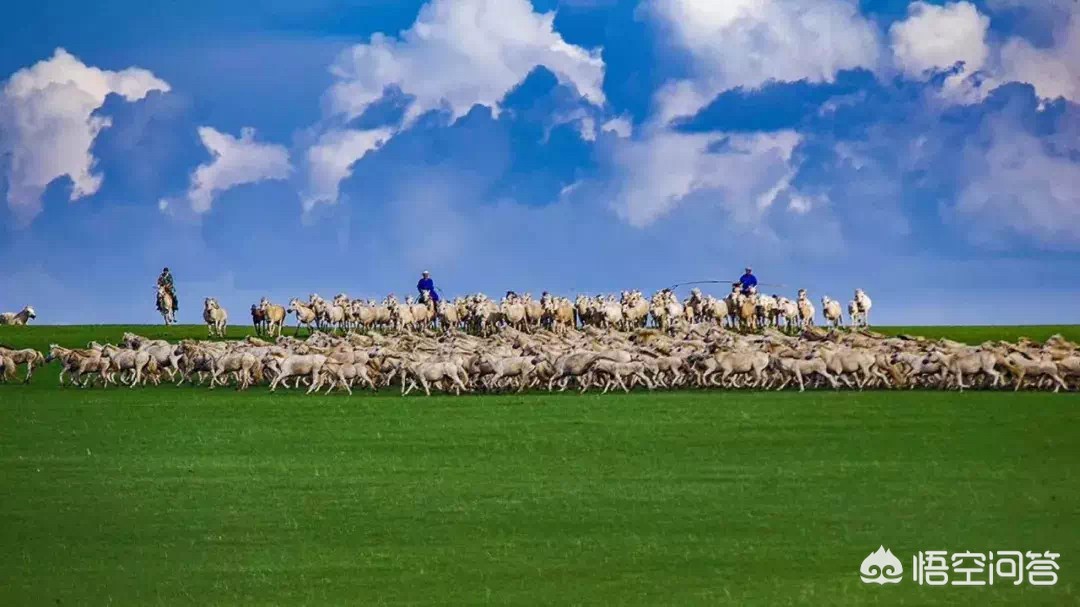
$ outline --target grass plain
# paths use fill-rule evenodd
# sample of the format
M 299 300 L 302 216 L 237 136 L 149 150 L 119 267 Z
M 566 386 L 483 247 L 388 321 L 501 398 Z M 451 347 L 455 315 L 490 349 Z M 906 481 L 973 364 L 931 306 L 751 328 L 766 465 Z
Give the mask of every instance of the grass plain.
M 29 385 L 0 386 L 0 605 L 286 604 L 785 605 L 1077 604 L 1080 540 L 1080 419 L 1077 394 L 982 392 L 840 392 L 782 393 L 695 391 L 617 395 L 524 394 L 402 399 L 393 393 L 305 397 L 301 394 L 177 387 L 61 391 L 50 366 Z M 908 571 L 917 550 L 1051 550 L 1062 555 L 1057 586 L 927 587 L 906 579 L 896 586 L 863 585 L 858 564 L 881 544 L 893 550 Z M 41 327 L 0 331 L 0 342 L 25 347 L 118 340 L 124 329 L 173 339 L 203 335 L 202 327 Z M 1075 327 L 1043 328 L 896 328 L 888 331 L 940 335 L 971 342 L 1025 335 L 1039 340 L 1057 331 L 1077 340 Z

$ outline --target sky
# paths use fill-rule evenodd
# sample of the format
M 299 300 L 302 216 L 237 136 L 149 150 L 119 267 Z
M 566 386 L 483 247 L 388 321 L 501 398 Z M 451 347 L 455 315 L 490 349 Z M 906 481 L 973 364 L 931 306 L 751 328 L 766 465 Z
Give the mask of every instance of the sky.
M 639 289 L 647 293 L 684 281 L 734 279 L 750 264 L 768 292 L 791 296 L 800 288 L 847 302 L 858 287 L 871 294 L 877 324 L 999 324 L 1080 323 L 1080 4 L 1074 0 L 939 2 L 895 0 L 278 0 L 259 2 L 55 1 L 12 5 L 0 30 L 0 311 L 33 305 L 42 324 L 155 323 L 154 280 L 164 265 L 173 269 L 181 302 L 180 322 L 199 322 L 203 297 L 215 296 L 239 324 L 262 295 L 280 302 L 314 293 L 368 298 L 411 294 L 421 271 L 429 268 L 444 295 L 549 291 L 570 296 Z

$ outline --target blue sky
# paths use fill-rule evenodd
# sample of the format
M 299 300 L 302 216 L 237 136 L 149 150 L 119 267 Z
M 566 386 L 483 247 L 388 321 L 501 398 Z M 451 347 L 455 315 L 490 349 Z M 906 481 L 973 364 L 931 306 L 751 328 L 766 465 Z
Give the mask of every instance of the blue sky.
M 857 287 L 874 296 L 876 323 L 1080 323 L 1080 5 L 1072 0 L 949 2 L 822 0 L 344 0 L 162 3 L 104 0 L 94 3 L 58 1 L 9 7 L 0 37 L 0 310 L 34 305 L 43 323 L 156 322 L 151 287 L 162 265 L 173 267 L 182 301 L 181 320 L 196 322 L 202 297 L 217 296 L 237 320 L 263 294 L 278 300 L 314 293 L 373 297 L 410 292 L 421 269 L 430 269 L 447 295 L 508 290 L 598 293 L 633 287 L 650 292 L 680 281 L 733 278 L 748 263 L 779 294 L 802 288 L 846 301 Z

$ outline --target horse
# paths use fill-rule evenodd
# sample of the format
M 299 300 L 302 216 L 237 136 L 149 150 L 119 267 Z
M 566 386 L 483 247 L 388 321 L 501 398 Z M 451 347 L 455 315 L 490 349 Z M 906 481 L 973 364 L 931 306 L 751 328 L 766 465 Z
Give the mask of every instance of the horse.
M 19 313 L 4 313 L 0 314 L 0 325 L 6 325 L 25 326 L 29 320 L 36 318 L 36 313 L 32 307 L 27 304 Z
M 172 325 L 176 322 L 175 313 L 175 301 L 170 291 L 166 287 L 158 285 L 157 290 L 157 308 L 162 315 L 166 326 Z

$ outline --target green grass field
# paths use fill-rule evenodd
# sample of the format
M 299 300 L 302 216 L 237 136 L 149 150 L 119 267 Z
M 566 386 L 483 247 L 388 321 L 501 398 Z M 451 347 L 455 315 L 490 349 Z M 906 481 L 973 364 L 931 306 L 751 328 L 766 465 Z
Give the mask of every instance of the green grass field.
M 793 393 L 711 392 L 403 398 L 390 394 L 306 398 L 300 394 L 182 388 L 60 390 L 51 366 L 29 386 L 0 386 L 0 605 L 288 604 L 779 605 L 1078 604 L 1080 567 L 1080 395 L 1043 393 L 835 392 Z M 926 587 L 906 579 L 896 586 L 863 585 L 858 564 L 881 544 L 893 550 L 908 571 L 918 550 L 1052 550 L 1061 554 L 1058 586 Z M 23 346 L 117 340 L 125 327 L 33 327 L 0 331 L 0 343 Z M 954 339 L 972 341 L 1023 334 L 1042 339 L 1056 331 L 1077 340 L 1076 327 L 941 330 Z M 202 328 L 179 327 L 167 336 L 198 335 Z M 931 334 L 931 329 L 904 328 L 897 331 Z

